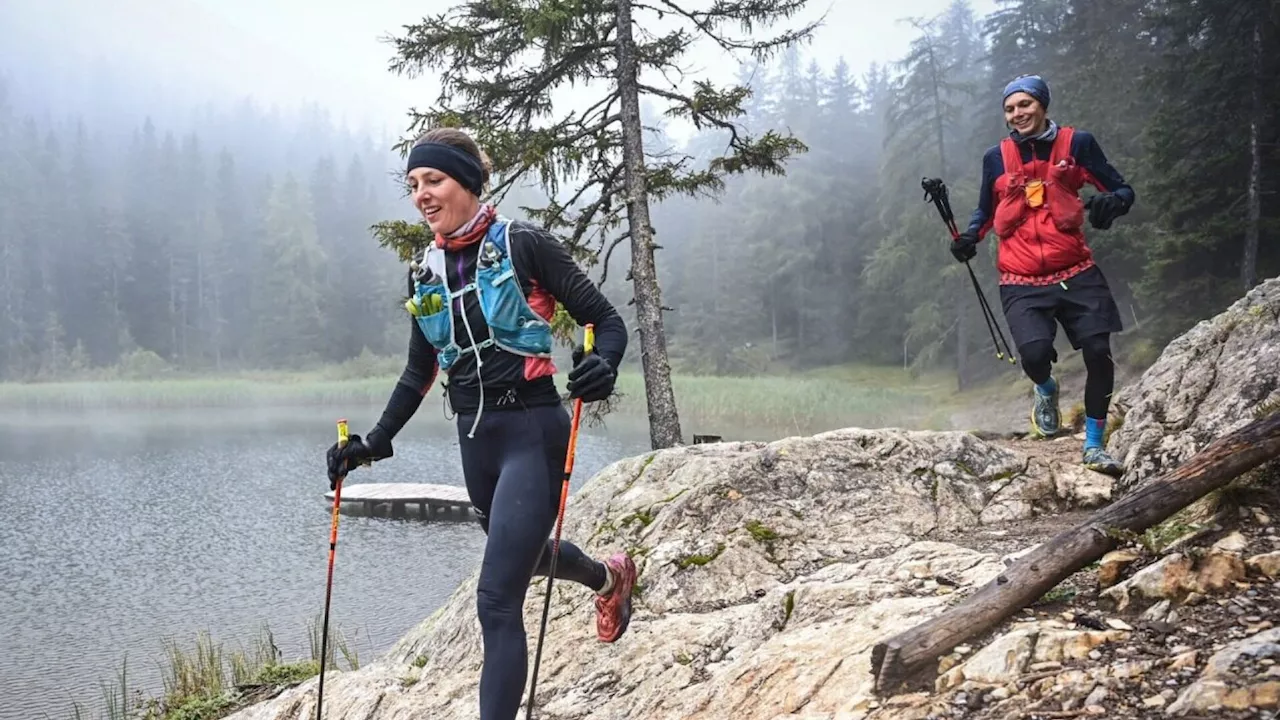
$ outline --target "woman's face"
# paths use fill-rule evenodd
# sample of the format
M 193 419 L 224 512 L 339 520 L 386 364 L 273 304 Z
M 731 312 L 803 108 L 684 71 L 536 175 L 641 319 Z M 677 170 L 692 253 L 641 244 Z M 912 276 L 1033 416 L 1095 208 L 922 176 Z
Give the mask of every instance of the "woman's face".
M 407 180 L 411 190 L 414 206 L 418 209 L 433 232 L 447 236 L 471 220 L 478 208 L 478 199 L 450 176 L 434 168 L 418 167 L 408 173 Z
M 1011 95 L 1004 101 L 1004 112 L 1006 123 L 1021 135 L 1025 136 L 1037 134 L 1047 128 L 1046 112 L 1042 104 L 1026 92 L 1019 92 Z

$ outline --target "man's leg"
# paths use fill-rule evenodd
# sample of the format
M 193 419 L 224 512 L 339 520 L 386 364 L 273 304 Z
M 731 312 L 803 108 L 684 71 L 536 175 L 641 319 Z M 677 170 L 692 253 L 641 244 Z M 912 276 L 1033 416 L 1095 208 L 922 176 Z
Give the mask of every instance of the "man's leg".
M 1067 288 L 1059 318 L 1073 347 L 1081 350 L 1087 372 L 1085 395 L 1085 427 L 1086 437 L 1083 449 L 1083 462 L 1089 469 L 1117 476 L 1123 473 L 1123 466 L 1104 451 L 1104 439 L 1110 402 L 1114 387 L 1114 365 L 1109 342 L 1110 334 L 1123 329 L 1118 310 L 1104 275 L 1095 267 L 1067 281 Z
M 1036 286 L 1001 285 L 1000 291 L 1003 310 L 1025 374 L 1034 384 L 1031 418 L 1031 435 L 1039 437 L 1048 437 L 1057 433 L 1060 426 L 1057 382 L 1052 376 L 1052 365 L 1057 359 L 1054 343 L 1056 328 L 1054 317 L 1057 300 L 1053 286 L 1044 287 Z

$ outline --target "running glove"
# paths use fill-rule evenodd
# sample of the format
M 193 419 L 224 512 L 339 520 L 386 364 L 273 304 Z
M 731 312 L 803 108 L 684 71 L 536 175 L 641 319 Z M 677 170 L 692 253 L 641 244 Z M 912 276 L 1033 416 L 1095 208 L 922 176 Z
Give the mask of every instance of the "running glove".
M 976 246 L 979 240 L 977 233 L 972 231 L 966 231 L 959 234 L 955 240 L 951 243 L 950 250 L 958 262 L 967 262 L 977 255 Z
M 616 371 L 607 360 L 593 350 L 584 356 L 582 345 L 574 349 L 572 357 L 574 365 L 568 376 L 567 388 L 571 398 L 580 398 L 585 402 L 593 402 L 605 399 L 612 393 L 616 380 Z
M 1090 224 L 1097 229 L 1109 229 L 1114 220 L 1127 212 L 1124 201 L 1113 193 L 1107 192 L 1092 196 L 1086 203 L 1089 213 Z
M 360 465 L 393 456 L 393 451 L 390 439 L 377 426 L 363 439 L 357 434 L 349 435 L 347 444 L 340 449 L 335 442 L 327 452 L 327 460 L 330 489 L 334 491 L 339 477 L 343 477 Z

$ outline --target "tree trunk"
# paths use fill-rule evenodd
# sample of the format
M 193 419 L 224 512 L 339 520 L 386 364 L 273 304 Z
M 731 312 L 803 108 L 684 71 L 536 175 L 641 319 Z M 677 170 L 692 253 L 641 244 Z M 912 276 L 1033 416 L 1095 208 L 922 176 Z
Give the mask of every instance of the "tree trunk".
M 1261 59 L 1262 53 L 1261 24 L 1259 19 L 1254 25 L 1250 56 L 1250 86 L 1251 104 L 1249 137 L 1251 161 L 1248 183 L 1248 202 L 1244 249 L 1242 261 L 1242 280 L 1246 294 L 1256 284 L 1257 264 L 1261 211 L 1260 205 L 1261 167 L 1261 155 L 1259 135 L 1263 111 L 1261 97 Z
M 630 0 L 616 0 L 618 71 L 623 134 L 624 184 L 627 200 L 632 260 L 631 269 L 650 427 L 651 445 L 654 450 L 680 445 L 682 436 L 672 384 L 662 313 L 662 304 L 655 263 L 645 169 L 638 89 L 638 65 L 635 52 Z
M 1120 529 L 1139 533 L 1159 523 L 1191 503 L 1255 467 L 1280 456 L 1280 411 L 1214 441 L 1177 469 L 1151 481 L 1074 528 L 1061 533 L 1016 562 L 1005 571 L 960 604 L 933 619 L 877 644 L 872 650 L 871 667 L 878 693 L 890 693 L 902 682 L 957 645 L 985 633 L 1083 567 L 1104 555 L 1116 545 L 1112 530 Z

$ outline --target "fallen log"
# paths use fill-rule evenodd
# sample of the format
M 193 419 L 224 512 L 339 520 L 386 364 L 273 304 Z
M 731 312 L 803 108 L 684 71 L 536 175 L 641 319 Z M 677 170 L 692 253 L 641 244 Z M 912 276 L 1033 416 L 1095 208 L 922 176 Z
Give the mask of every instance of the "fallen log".
M 1069 576 L 1116 547 L 1116 529 L 1139 533 L 1161 522 L 1199 498 L 1280 455 L 1280 412 L 1276 412 L 1212 442 L 1176 469 L 1155 478 L 1073 528 L 1059 534 L 1021 558 L 963 602 L 936 617 L 877 644 L 872 650 L 871 663 L 876 692 L 886 696 L 929 663 L 958 645 L 992 629 L 1009 616 L 1026 607 Z

